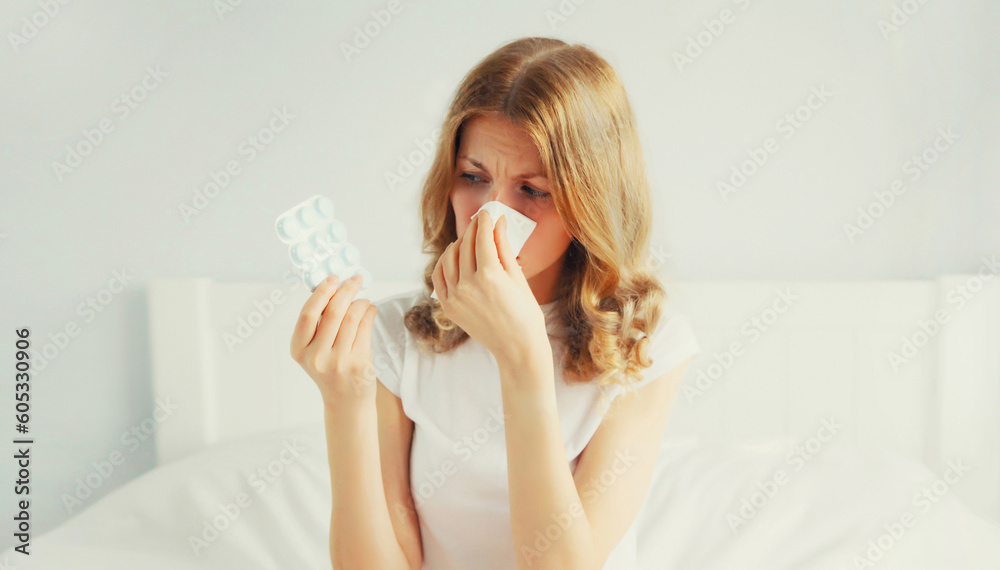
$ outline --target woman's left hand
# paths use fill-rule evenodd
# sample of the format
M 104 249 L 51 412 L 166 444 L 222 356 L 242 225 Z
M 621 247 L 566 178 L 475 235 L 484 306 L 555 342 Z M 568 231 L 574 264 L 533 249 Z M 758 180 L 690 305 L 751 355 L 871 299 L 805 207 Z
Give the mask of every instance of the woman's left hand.
M 441 255 L 432 275 L 432 280 L 443 309 L 448 318 L 488 349 L 500 364 L 514 364 L 541 356 L 541 350 L 551 358 L 551 348 L 549 344 L 544 315 L 517 261 L 506 235 L 506 217 L 502 215 L 494 228 L 488 212 L 482 209 L 473 219 L 462 237 L 448 246 Z

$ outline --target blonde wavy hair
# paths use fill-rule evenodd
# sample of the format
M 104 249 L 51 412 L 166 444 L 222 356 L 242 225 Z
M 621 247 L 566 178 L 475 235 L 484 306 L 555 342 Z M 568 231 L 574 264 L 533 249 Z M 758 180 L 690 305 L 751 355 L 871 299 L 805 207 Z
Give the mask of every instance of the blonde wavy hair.
M 646 352 L 650 337 L 658 322 L 667 295 L 650 261 L 649 240 L 652 218 L 651 197 L 635 119 L 622 82 L 608 62 L 587 47 L 549 38 L 529 37 L 510 42 L 481 60 L 462 80 L 444 120 L 435 155 L 421 193 L 420 214 L 423 224 L 423 252 L 433 254 L 423 274 L 428 295 L 407 311 L 403 321 L 422 349 L 442 353 L 464 343 L 470 336 L 446 317 L 439 303 L 429 297 L 433 288 L 432 273 L 445 247 L 457 239 L 455 214 L 449 197 L 456 177 L 456 155 L 463 125 L 476 115 L 493 115 L 505 118 L 528 134 L 539 151 L 555 207 L 573 238 L 565 254 L 554 297 L 558 298 L 555 313 L 566 333 L 562 372 L 567 382 L 597 381 L 602 387 L 612 383 L 625 385 L 639 378 L 641 369 L 652 365 Z

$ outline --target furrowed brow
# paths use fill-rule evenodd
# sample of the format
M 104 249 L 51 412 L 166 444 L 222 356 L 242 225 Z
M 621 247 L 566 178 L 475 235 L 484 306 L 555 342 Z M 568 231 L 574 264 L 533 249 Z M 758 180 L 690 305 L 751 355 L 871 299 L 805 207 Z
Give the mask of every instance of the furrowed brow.
M 539 173 L 526 173 L 518 176 L 515 178 L 527 180 L 535 178 L 546 179 L 546 175 Z M 481 170 L 488 171 L 481 163 L 474 159 L 466 155 L 458 156 L 459 159 L 465 159 Z

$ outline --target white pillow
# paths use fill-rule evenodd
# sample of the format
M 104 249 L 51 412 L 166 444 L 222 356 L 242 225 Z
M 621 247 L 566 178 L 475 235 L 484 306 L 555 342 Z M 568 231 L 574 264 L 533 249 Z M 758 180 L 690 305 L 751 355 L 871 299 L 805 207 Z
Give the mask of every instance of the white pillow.
M 820 447 L 795 451 L 800 442 L 788 439 L 741 446 L 695 440 L 666 440 L 662 446 L 654 482 L 637 519 L 638 562 L 640 570 L 783 569 L 840 569 L 1000 568 L 1000 525 L 981 519 L 948 491 L 934 502 L 924 498 L 913 504 L 914 495 L 940 478 L 923 465 L 892 454 L 865 454 L 848 447 L 843 439 L 836 438 Z

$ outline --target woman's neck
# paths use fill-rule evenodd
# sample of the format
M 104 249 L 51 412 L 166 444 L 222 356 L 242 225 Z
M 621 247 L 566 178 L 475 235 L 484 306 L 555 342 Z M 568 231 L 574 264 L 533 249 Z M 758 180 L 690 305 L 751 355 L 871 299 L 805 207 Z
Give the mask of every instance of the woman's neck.
M 558 281 L 563 263 L 563 257 L 560 257 L 548 267 L 544 269 L 535 275 L 527 279 L 529 285 L 539 305 L 546 305 L 555 301 L 555 291 Z

